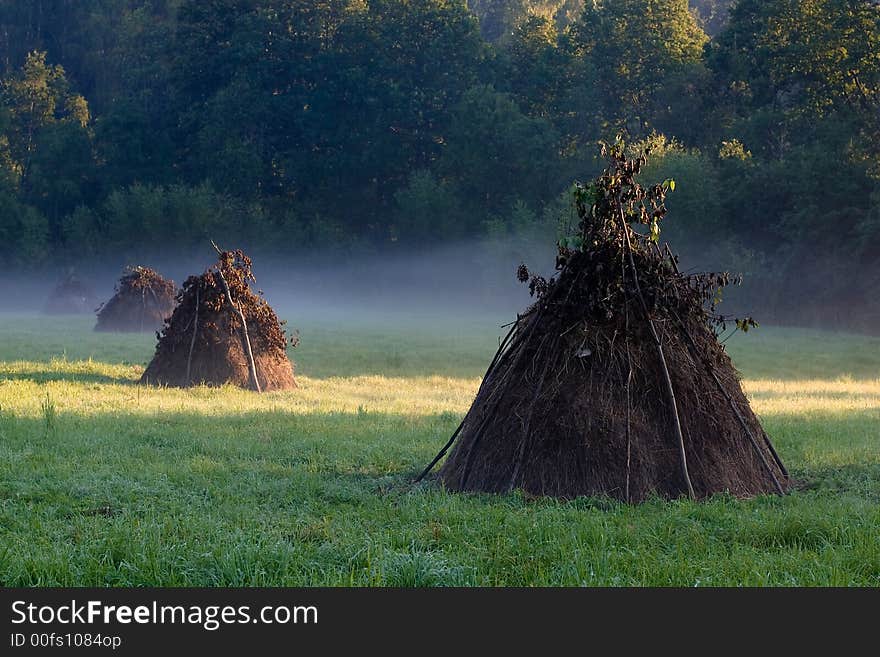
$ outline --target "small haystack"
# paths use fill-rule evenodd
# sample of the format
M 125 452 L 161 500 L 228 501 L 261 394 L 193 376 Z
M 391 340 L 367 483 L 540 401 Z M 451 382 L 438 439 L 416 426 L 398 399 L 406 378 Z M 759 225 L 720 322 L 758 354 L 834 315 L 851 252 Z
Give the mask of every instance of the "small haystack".
M 126 268 L 115 288 L 113 297 L 98 308 L 95 331 L 118 332 L 134 332 L 155 331 L 163 327 L 165 320 L 172 314 L 175 304 L 176 289 L 173 281 L 164 278 L 152 268 L 139 266 Z
M 229 383 L 259 391 L 286 389 L 295 387 L 292 365 L 286 354 L 287 340 L 282 325 L 274 311 L 262 297 L 251 290 L 249 283 L 255 281 L 251 268 L 251 260 L 241 251 L 219 251 L 219 262 L 200 276 L 190 276 L 177 296 L 177 306 L 159 337 L 155 355 L 140 380 L 145 383 L 184 387 L 201 384 L 218 385 Z
M 98 299 L 92 289 L 75 274 L 72 268 L 57 284 L 50 294 L 44 307 L 44 312 L 48 314 L 85 314 L 93 312 L 98 303 Z
M 731 320 L 715 314 L 716 291 L 733 280 L 726 274 L 680 274 L 675 257 L 658 243 L 659 224 L 666 212 L 664 200 L 674 181 L 646 188 L 635 182 L 648 154 L 627 160 L 622 145 L 602 148 L 611 165 L 594 183 L 576 188 L 575 200 L 579 221 L 577 234 L 560 242 L 556 276 L 546 281 L 521 266 L 517 277 L 529 283 L 537 302 L 518 317 L 491 364 L 471 408 L 456 433 L 418 479 L 422 479 L 451 448 L 438 476 L 449 490 L 502 493 L 518 488 L 532 495 L 571 498 L 583 495 L 605 495 L 629 502 L 640 502 L 651 496 L 703 498 L 725 490 L 738 496 L 786 492 L 789 477 L 741 388 L 739 377 L 717 335 L 729 320 L 746 331 L 754 320 Z M 641 224 L 645 229 L 638 233 L 631 224 Z

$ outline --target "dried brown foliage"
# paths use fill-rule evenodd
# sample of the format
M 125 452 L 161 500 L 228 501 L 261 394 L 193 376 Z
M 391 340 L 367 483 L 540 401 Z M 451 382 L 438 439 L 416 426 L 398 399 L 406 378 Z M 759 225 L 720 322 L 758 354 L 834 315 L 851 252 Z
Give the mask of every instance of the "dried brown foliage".
M 659 225 L 666 213 L 664 199 L 673 182 L 643 188 L 636 180 L 647 154 L 628 160 L 621 144 L 604 150 L 611 164 L 593 184 L 578 187 L 575 201 L 580 221 L 577 234 L 560 242 L 556 276 L 546 281 L 519 268 L 518 279 L 528 280 L 536 302 L 518 318 L 487 371 L 474 403 L 457 431 L 422 477 L 452 448 L 438 475 L 449 490 L 503 492 L 519 488 L 530 494 L 569 498 L 581 495 L 606 495 L 635 503 L 655 495 L 671 498 L 689 494 L 700 498 L 724 491 L 740 496 L 784 491 L 788 485 L 787 473 L 742 391 L 739 376 L 715 333 L 728 320 L 714 313 L 718 288 L 733 281 L 728 274 L 680 274 L 675 257 L 658 243 Z M 755 325 L 751 318 L 736 321 L 743 329 Z M 633 224 L 645 226 L 644 232 L 633 229 Z
M 231 297 L 244 316 L 260 389 L 273 390 L 295 387 L 292 365 L 286 354 L 287 340 L 282 323 L 264 298 L 251 290 L 250 283 L 255 282 L 250 258 L 241 251 L 221 251 L 217 264 L 200 275 L 188 277 L 177 297 L 177 306 L 158 339 L 155 356 L 142 376 L 142 382 L 184 387 L 201 384 L 218 385 L 228 383 L 251 388 L 247 354 L 242 328 L 236 309 L 230 306 L 222 279 L 228 284 Z

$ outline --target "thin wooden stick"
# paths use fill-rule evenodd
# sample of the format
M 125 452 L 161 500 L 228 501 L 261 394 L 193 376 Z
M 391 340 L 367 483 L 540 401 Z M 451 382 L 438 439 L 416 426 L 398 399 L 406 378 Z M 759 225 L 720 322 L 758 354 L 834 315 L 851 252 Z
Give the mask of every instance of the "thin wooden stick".
M 789 473 L 782 461 L 765 431 L 764 432 L 762 428 L 762 434 L 764 442 L 774 459 L 776 463 L 783 475 L 787 478 L 789 477 Z
M 236 313 L 241 324 L 241 331 L 242 339 L 248 361 L 248 366 L 252 389 L 259 393 L 261 391 L 257 375 L 255 363 L 250 343 L 246 320 L 242 310 L 233 300 L 229 286 L 224 276 L 220 267 L 218 265 L 217 272 L 225 291 L 226 297 L 234 313 Z
M 527 416 L 523 426 L 523 435 L 514 466 L 507 488 L 508 493 L 512 491 L 521 468 L 524 463 L 528 450 L 529 437 L 531 421 L 534 414 L 535 407 L 540 397 L 549 367 L 551 361 L 548 359 L 542 371 L 540 379 L 535 393 L 531 402 Z M 543 345 L 543 341 L 536 353 L 536 358 L 540 355 Z
M 625 237 L 630 268 L 632 269 L 634 282 L 639 300 L 648 323 L 658 352 L 673 416 L 675 433 L 677 437 L 681 469 L 690 498 L 695 500 L 696 496 L 689 474 L 683 434 L 676 401 L 674 389 L 660 338 L 650 314 L 641 291 L 638 274 L 632 252 L 632 245 L 629 234 L 630 229 L 626 221 L 623 207 L 622 198 L 618 196 L 618 207 L 622 229 Z
M 511 327 L 507 334 L 500 344 L 498 349 L 495 354 L 479 387 L 475 400 L 479 399 L 483 392 L 485 383 L 489 373 L 492 371 L 515 337 L 515 333 L 521 319 L 519 316 Z
M 460 433 L 468 416 L 466 416 L 459 425 L 448 441 L 440 451 L 428 465 L 415 480 L 414 483 L 418 483 L 423 480 L 434 467 L 443 457 L 451 447 Z
M 476 453 L 476 449 L 480 442 L 483 434 L 484 428 L 493 416 L 503 396 L 500 391 L 488 408 L 477 428 L 465 461 L 465 465 L 459 488 L 464 489 L 468 480 Z M 515 370 L 526 349 L 528 341 L 535 326 L 539 323 L 544 311 L 549 304 L 550 298 L 546 303 L 540 307 L 533 317 L 531 322 L 526 328 L 520 341 L 519 351 L 516 355 L 512 363 L 507 369 L 508 373 Z M 485 377 L 489 379 L 489 371 Z
M 196 286 L 195 313 L 193 323 L 193 332 L 189 349 L 186 372 L 186 383 L 188 386 L 191 382 L 191 362 L 198 328 L 198 324 L 200 300 L 200 291 L 201 283 L 200 279 Z
M 717 374 L 711 366 L 706 363 L 704 363 L 708 371 L 714 380 L 719 390 L 727 400 L 731 408 L 734 412 L 742 428 L 745 432 L 753 448 L 759 457 L 765 469 L 770 476 L 778 493 L 783 496 L 785 492 L 779 480 L 770 465 L 763 451 L 759 446 L 751 430 L 748 426 L 745 420 L 731 395 L 723 385 Z M 688 340 L 688 345 L 692 352 L 693 358 L 699 362 L 697 345 L 681 318 L 676 315 L 676 318 L 684 334 Z
M 151 285 L 149 289 L 154 299 L 157 311 L 161 311 L 161 305 L 162 305 L 158 298 L 154 289 Z
M 445 455 L 454 443 L 462 429 L 467 419 L 468 413 L 459 425 L 448 441 L 440 451 L 415 480 L 414 483 L 418 483 L 423 480 L 434 467 Z M 488 373 L 493 369 L 501 354 L 508 345 L 510 339 L 518 325 L 520 318 L 518 318 L 512 325 L 505 337 L 500 344 L 494 358 L 487 371 Z M 485 376 L 475 398 L 479 398 L 486 379 Z
M 773 471 L 763 451 L 759 446 L 756 440 L 747 425 L 740 411 L 737 407 L 735 401 L 724 388 L 714 371 L 710 371 L 718 386 L 726 396 L 731 408 L 734 412 L 746 434 L 750 442 L 772 480 L 777 491 L 780 495 L 784 495 L 785 492 L 779 480 Z
M 628 331 L 629 313 L 627 307 L 626 314 L 627 334 L 625 338 L 625 348 L 628 365 L 628 372 L 626 382 L 626 401 L 627 405 L 626 412 L 626 438 L 627 442 L 626 459 L 625 498 L 627 503 L 631 503 L 630 488 L 631 458 L 631 382 L 633 374 L 633 370 L 631 356 L 629 348 L 629 338 Z
M 758 454 L 765 468 L 770 475 L 779 494 L 784 494 L 784 490 L 775 474 L 770 467 L 763 452 L 759 447 L 756 440 L 736 405 L 732 397 L 723 385 L 712 367 L 706 362 L 706 366 L 717 386 L 727 400 L 747 435 L 753 447 Z M 765 432 L 762 431 L 762 437 L 766 446 L 783 475 L 787 478 L 789 474 Z M 688 340 L 694 358 L 699 361 L 697 344 L 681 318 L 676 313 L 675 317 Z M 668 243 L 665 243 L 665 253 L 675 273 L 680 274 L 678 265 Z M 661 256 L 659 246 L 654 245 Z
M 540 321 L 544 313 L 554 299 L 568 270 L 567 263 L 560 272 L 556 284 L 547 297 L 540 301 L 540 306 L 532 314 L 532 319 L 530 323 L 525 329 L 517 344 L 519 351 L 505 373 L 506 375 L 515 370 L 527 346 L 527 342 L 531 337 L 531 332 Z M 499 392 L 490 405 L 477 428 L 465 461 L 464 471 L 459 485 L 461 489 L 465 488 L 475 456 L 476 448 L 481 440 L 484 428 L 488 422 L 492 418 L 503 395 L 502 385 L 498 384 L 493 392 Z M 488 379 L 492 370 L 488 370 L 483 382 Z
M 625 351 L 627 359 L 628 370 L 625 389 L 626 395 L 626 438 L 627 442 L 625 484 L 625 498 L 627 503 L 631 503 L 630 486 L 631 464 L 631 382 L 633 374 L 633 370 L 631 354 L 629 347 L 629 299 L 625 297 L 624 301 L 625 321 L 624 335 Z M 624 254 L 621 254 L 621 279 L 625 289 L 626 279 L 626 259 Z

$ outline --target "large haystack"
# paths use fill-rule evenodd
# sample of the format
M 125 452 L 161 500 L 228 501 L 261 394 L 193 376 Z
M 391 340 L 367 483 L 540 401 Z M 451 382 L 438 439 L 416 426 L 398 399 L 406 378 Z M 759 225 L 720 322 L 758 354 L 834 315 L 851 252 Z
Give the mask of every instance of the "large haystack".
M 127 267 L 114 290 L 114 296 L 98 308 L 95 331 L 120 332 L 134 332 L 155 331 L 163 327 L 165 321 L 174 310 L 176 289 L 173 281 L 164 278 L 154 270 L 146 267 Z
M 98 300 L 92 289 L 74 273 L 71 269 L 55 286 L 49 296 L 44 307 L 44 312 L 48 314 L 85 314 L 94 312 Z
M 154 357 L 143 374 L 141 382 L 182 387 L 201 384 L 218 385 L 229 383 L 259 391 L 295 388 L 292 365 L 286 354 L 287 338 L 278 317 L 266 301 L 250 289 L 249 283 L 255 281 L 251 271 L 251 260 L 240 251 L 220 251 L 218 263 L 200 276 L 190 276 L 177 296 L 178 304 L 159 337 Z
M 577 187 L 575 203 L 580 220 L 577 234 L 560 243 L 556 277 L 545 280 L 520 267 L 519 280 L 529 281 L 537 302 L 518 318 L 490 366 L 472 406 L 459 428 L 422 477 L 452 448 L 438 475 L 448 490 L 504 492 L 519 488 L 530 494 L 570 498 L 583 495 L 604 495 L 635 503 L 651 496 L 702 498 L 724 490 L 738 496 L 785 492 L 788 486 L 788 475 L 742 390 L 739 377 L 716 334 L 728 320 L 715 314 L 716 291 L 731 281 L 727 274 L 682 275 L 671 252 L 658 246 L 659 223 L 666 212 L 663 200 L 672 182 L 643 189 L 635 180 L 646 159 L 627 160 L 621 145 L 603 149 L 612 164 L 593 184 Z M 734 321 L 744 330 L 755 323 L 750 319 Z M 632 223 L 644 225 L 645 231 L 634 231 Z

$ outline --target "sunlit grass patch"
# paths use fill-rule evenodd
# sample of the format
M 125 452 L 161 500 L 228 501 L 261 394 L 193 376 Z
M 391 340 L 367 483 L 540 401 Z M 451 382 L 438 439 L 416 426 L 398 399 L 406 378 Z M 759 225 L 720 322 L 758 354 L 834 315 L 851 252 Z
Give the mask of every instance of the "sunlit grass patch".
M 745 336 L 730 348 L 744 372 L 746 391 L 800 487 L 789 496 L 738 500 L 722 494 L 706 502 L 652 500 L 636 508 L 602 499 L 533 500 L 516 493 L 504 496 L 449 494 L 433 482 L 412 486 L 412 478 L 446 440 L 469 407 L 497 341 L 495 322 L 445 340 L 436 327 L 337 332 L 315 339 L 327 349 L 302 352 L 297 389 L 260 395 L 232 387 L 176 389 L 137 384 L 152 343 L 143 336 L 110 336 L 105 344 L 93 337 L 86 322 L 65 329 L 32 321 L 29 335 L 0 321 L 1 352 L 0 373 L 0 585 L 428 585 L 880 585 L 880 370 L 858 356 L 877 346 L 873 339 L 780 331 L 763 332 L 756 359 Z M 809 365 L 830 346 L 837 349 L 835 366 L 826 376 Z M 793 355 L 800 364 L 801 378 L 785 375 Z M 67 356 L 47 352 L 45 344 L 63 346 Z

